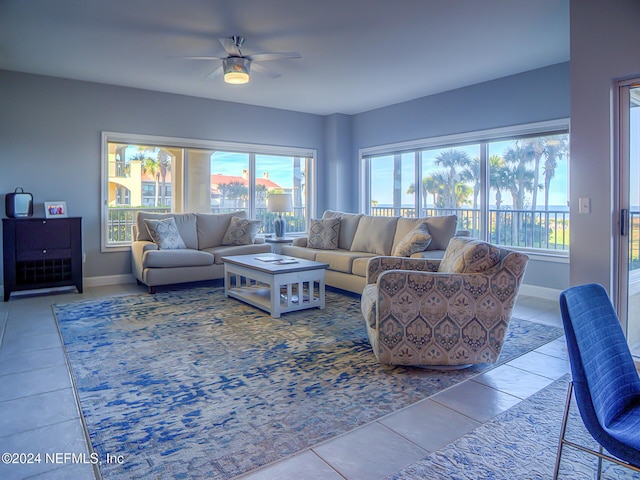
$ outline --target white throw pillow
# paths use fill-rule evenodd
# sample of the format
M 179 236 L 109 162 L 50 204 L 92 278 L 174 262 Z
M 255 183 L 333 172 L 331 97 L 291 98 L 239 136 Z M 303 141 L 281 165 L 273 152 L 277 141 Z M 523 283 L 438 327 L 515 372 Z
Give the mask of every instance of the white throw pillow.
M 185 249 L 186 247 L 185 243 L 180 235 L 174 217 L 170 217 L 165 219 L 159 220 L 145 219 L 143 220 L 146 227 L 152 240 L 157 244 L 159 249 Z

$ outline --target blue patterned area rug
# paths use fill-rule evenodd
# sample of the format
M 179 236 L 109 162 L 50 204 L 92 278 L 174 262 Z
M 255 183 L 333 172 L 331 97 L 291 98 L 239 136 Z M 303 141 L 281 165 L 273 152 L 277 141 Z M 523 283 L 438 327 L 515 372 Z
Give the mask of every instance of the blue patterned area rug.
M 359 297 L 328 291 L 325 310 L 314 309 L 286 314 L 278 319 L 233 299 L 226 299 L 221 287 L 199 287 L 158 293 L 126 296 L 54 306 L 91 443 L 101 459 L 109 455 L 123 455 L 124 463 L 101 464 L 101 473 L 107 479 L 142 478 L 198 478 L 227 479 L 285 457 L 409 405 L 496 365 L 486 365 L 446 372 L 415 368 L 383 366 L 377 363 L 368 342 Z M 512 359 L 562 335 L 562 330 L 513 318 L 499 364 Z
M 545 480 L 552 479 L 567 389 L 570 375 L 566 375 L 546 388 L 442 449 L 429 455 L 418 462 L 387 478 L 387 480 L 472 480 L 483 479 L 501 480 L 528 479 Z M 560 479 L 582 480 L 596 478 L 597 460 L 595 456 L 564 446 L 559 475 Z M 573 400 L 566 434 L 567 440 L 598 450 L 597 444 L 589 434 L 581 421 L 576 404 Z M 608 461 L 603 461 L 603 480 L 639 480 L 640 475 Z

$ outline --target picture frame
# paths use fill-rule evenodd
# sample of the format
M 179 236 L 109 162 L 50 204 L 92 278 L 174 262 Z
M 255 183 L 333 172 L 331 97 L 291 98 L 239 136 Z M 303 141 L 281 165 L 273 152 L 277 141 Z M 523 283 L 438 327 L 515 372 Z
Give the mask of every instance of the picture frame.
M 44 206 L 45 214 L 46 218 L 63 218 L 67 217 L 67 209 L 65 201 L 55 201 L 53 202 L 44 202 Z

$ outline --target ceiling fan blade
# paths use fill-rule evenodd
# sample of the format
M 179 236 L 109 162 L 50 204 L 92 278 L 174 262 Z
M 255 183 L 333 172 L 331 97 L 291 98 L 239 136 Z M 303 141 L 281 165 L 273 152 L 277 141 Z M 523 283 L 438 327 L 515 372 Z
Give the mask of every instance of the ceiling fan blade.
M 251 67 L 251 69 L 262 74 L 264 74 L 270 77 L 271 78 L 277 78 L 281 76 L 281 74 L 259 64 L 255 63 L 252 62 Z
M 178 56 L 176 57 L 171 57 L 173 58 L 177 58 L 189 60 L 222 60 L 223 58 L 224 57 L 210 56 Z
M 273 52 L 275 53 L 262 53 L 254 54 L 247 56 L 250 60 L 255 61 L 266 61 L 284 59 L 292 59 L 301 58 L 300 54 L 296 52 L 277 52 L 279 53 Z
M 228 38 L 219 38 L 219 40 L 226 52 L 231 56 L 243 56 L 236 42 L 238 41 L 237 38 L 243 38 L 241 37 L 232 37 Z M 241 40 L 244 41 L 244 39 Z M 242 44 L 242 42 L 239 43 Z
M 221 65 L 206 76 L 206 79 L 213 79 L 222 74 L 223 70 L 223 66 Z

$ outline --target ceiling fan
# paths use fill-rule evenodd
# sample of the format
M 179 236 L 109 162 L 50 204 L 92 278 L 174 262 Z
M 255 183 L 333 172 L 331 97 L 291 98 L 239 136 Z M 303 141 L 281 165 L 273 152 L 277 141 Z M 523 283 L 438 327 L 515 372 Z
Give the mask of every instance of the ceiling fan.
M 283 52 L 261 53 L 246 55 L 242 53 L 241 48 L 245 41 L 244 37 L 235 35 L 228 38 L 220 38 L 219 40 L 228 55 L 227 57 L 211 56 L 191 56 L 179 57 L 190 60 L 221 60 L 222 64 L 210 73 L 206 78 L 211 79 L 223 73 L 225 82 L 232 84 L 244 84 L 249 82 L 250 74 L 250 69 L 267 75 L 272 78 L 276 78 L 282 75 L 260 64 L 260 62 L 283 59 L 292 59 L 301 58 L 300 54 L 296 52 Z

